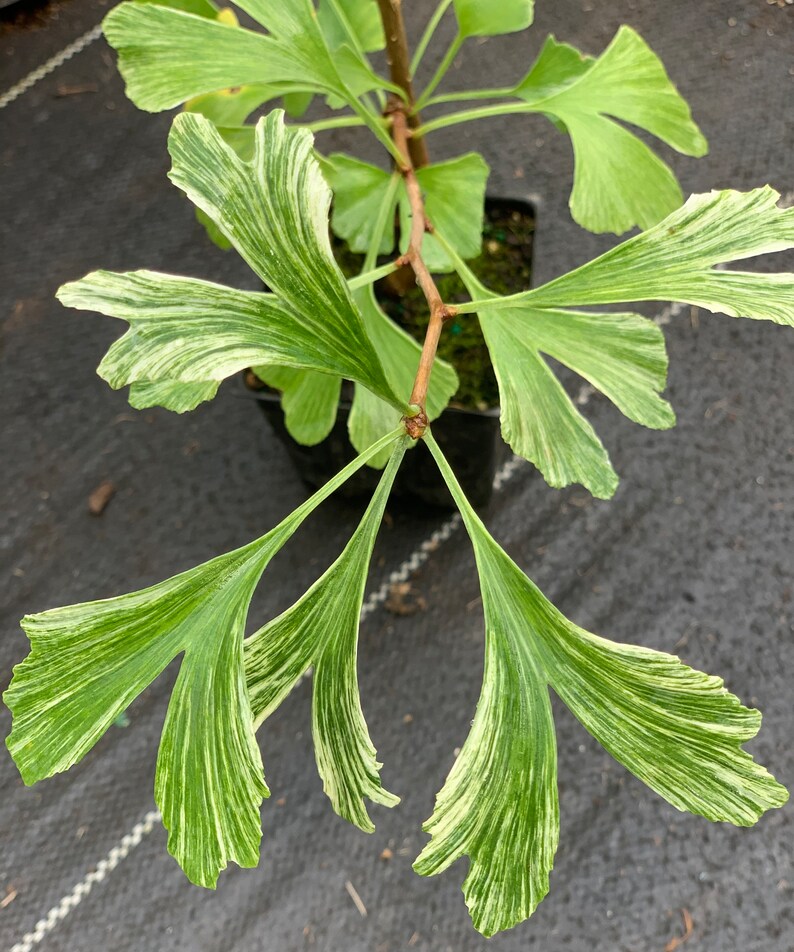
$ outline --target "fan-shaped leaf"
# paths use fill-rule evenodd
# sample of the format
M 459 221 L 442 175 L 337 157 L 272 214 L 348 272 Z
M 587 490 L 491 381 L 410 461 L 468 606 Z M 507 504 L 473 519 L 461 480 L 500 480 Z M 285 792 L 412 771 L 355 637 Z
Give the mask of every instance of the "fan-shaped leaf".
M 375 830 L 363 802 L 365 798 L 392 807 L 399 799 L 382 788 L 376 756 L 361 710 L 356 671 L 359 620 L 370 558 L 387 500 L 406 447 L 404 439 L 393 451 L 389 463 L 363 519 L 340 557 L 294 606 L 245 640 L 246 672 L 255 724 L 259 725 L 275 710 L 310 665 L 314 665 L 313 730 L 317 765 L 326 792 L 338 814 L 366 832 Z
M 634 30 L 626 26 L 621 28 L 606 51 L 595 61 L 550 36 L 531 71 L 512 92 L 527 103 L 527 111 L 542 112 L 562 124 L 571 136 L 576 164 L 570 211 L 577 222 L 592 231 L 621 233 L 638 224 L 645 229 L 657 223 L 681 204 L 683 196 L 672 170 L 639 139 L 613 120 L 617 119 L 646 130 L 686 155 L 701 156 L 708 150 L 706 141 L 691 117 L 690 109 L 670 81 L 660 60 Z

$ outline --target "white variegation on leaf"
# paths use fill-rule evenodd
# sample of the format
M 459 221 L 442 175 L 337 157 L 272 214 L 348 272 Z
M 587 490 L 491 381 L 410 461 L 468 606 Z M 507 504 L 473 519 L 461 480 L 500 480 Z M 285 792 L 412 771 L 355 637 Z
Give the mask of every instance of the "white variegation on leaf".
M 220 383 L 215 381 L 183 383 L 170 381 L 160 382 L 139 381 L 130 385 L 129 402 L 134 409 L 143 409 L 151 407 L 161 407 L 179 413 L 191 411 L 202 403 L 214 399 Z
M 257 124 L 255 154 L 250 164 L 241 160 L 205 118 L 188 112 L 176 118 L 169 141 L 173 162 L 171 178 L 212 221 L 275 294 L 239 291 L 195 279 L 144 272 L 125 274 L 98 272 L 61 288 L 57 296 L 68 306 L 94 310 L 128 321 L 131 329 L 110 348 L 98 371 L 115 388 L 133 383 L 190 384 L 217 382 L 248 366 L 266 364 L 319 371 L 356 380 L 403 413 L 404 405 L 394 393 L 346 282 L 333 257 L 327 230 L 330 192 L 312 152 L 312 137 L 304 130 L 290 130 L 284 125 L 282 112 L 276 110 Z M 194 390 L 186 397 L 183 391 L 168 400 L 184 408 L 203 391 Z
M 318 770 L 335 811 L 365 832 L 375 830 L 364 804 L 365 798 L 385 806 L 394 806 L 399 799 L 382 788 L 379 773 L 380 768 L 361 709 L 356 670 L 359 620 L 370 559 L 389 493 L 406 448 L 406 437 L 392 451 L 388 465 L 362 521 L 342 554 L 295 605 L 245 640 L 245 667 L 254 720 L 257 727 L 275 710 L 310 666 L 314 668 L 312 726 Z
M 437 799 L 433 814 L 422 828 L 432 836 L 413 865 L 420 875 L 437 875 L 465 854 L 471 863 L 462 888 L 475 927 L 486 936 L 512 927 L 529 917 L 547 893 L 559 834 L 556 739 L 546 678 L 527 631 L 520 592 L 508 567 L 511 563 L 471 509 L 431 434 L 427 439 L 452 492 L 474 544 L 481 585 L 485 623 L 485 662 L 482 688 L 471 730 Z
M 341 77 L 321 30 L 311 0 L 279 0 L 278 4 L 259 0 L 242 0 L 237 4 L 269 31 L 268 36 L 229 23 L 154 4 L 122 3 L 110 12 L 102 25 L 108 42 L 119 54 L 119 69 L 124 77 L 129 98 L 142 109 L 156 111 L 171 108 L 199 95 L 251 84 L 271 86 L 276 94 L 305 90 L 331 94 L 347 100 L 379 84 L 364 63 L 348 63 Z M 351 92 L 347 82 L 352 82 L 356 88 Z
M 571 135 L 575 159 L 575 179 L 570 201 L 572 215 L 579 224 L 592 231 L 622 233 L 636 225 L 646 228 L 655 224 L 680 205 L 684 197 L 672 170 L 644 143 L 615 119 L 642 128 L 683 154 L 702 157 L 707 151 L 707 142 L 692 119 L 690 109 L 671 82 L 660 60 L 635 31 L 625 25 L 619 30 L 609 47 L 598 59 L 586 58 L 573 48 L 550 37 L 530 72 L 514 89 L 512 94 L 526 101 L 526 111 L 545 113 Z
M 367 234 L 366 256 L 363 267 L 365 272 L 374 268 L 378 252 L 390 234 L 393 247 L 393 220 L 400 179 L 341 154 L 323 162 L 324 175 L 337 189 L 334 196 L 335 230 L 352 242 L 361 229 Z M 262 380 L 282 391 L 286 427 L 293 438 L 305 445 L 318 444 L 329 434 L 336 418 L 340 381 L 333 382 L 312 371 L 270 367 L 254 368 Z M 410 393 L 421 352 L 420 344 L 386 316 L 378 304 L 371 284 L 352 292 L 368 337 L 381 359 L 385 372 L 394 393 Z M 354 448 L 361 452 L 395 426 L 397 415 L 393 405 L 357 382 L 348 420 L 349 437 Z M 458 387 L 457 374 L 448 363 L 436 357 L 429 387 L 426 409 L 430 421 L 439 416 Z M 379 469 L 387 463 L 388 453 L 384 452 L 370 459 L 370 465 Z M 352 178 L 343 174 L 346 170 L 354 172 Z
M 481 583 L 486 626 L 486 659 L 483 688 L 472 730 L 437 801 L 435 812 L 424 828 L 433 835 L 414 866 L 424 875 L 439 872 L 462 854 L 470 855 L 471 866 L 463 888 L 476 927 L 488 935 L 528 917 L 545 894 L 557 839 L 556 768 L 546 684 L 550 685 L 587 729 L 618 761 L 677 808 L 741 826 L 753 825 L 765 811 L 785 804 L 789 793 L 741 747 L 760 729 L 760 713 L 746 708 L 725 689 L 721 680 L 690 668 L 674 656 L 645 648 L 612 642 L 584 631 L 562 616 L 493 539 L 469 504 L 431 433 L 426 438 L 460 510 L 473 544 Z
M 551 486 L 558 488 L 579 482 L 598 498 L 610 498 L 619 484 L 607 453 L 593 429 L 566 392 L 543 356 L 550 356 L 576 372 L 615 403 L 633 421 L 657 429 L 672 428 L 676 419 L 670 405 L 658 395 L 665 388 L 668 362 L 662 331 L 652 322 L 636 314 L 595 314 L 526 308 L 519 310 L 480 310 L 480 321 L 497 378 L 500 393 L 502 434 L 515 452 L 534 463 Z
M 165 722 L 157 762 L 155 797 L 169 835 L 168 848 L 190 879 L 201 886 L 214 887 L 219 873 L 230 860 L 247 867 L 257 865 L 261 832 L 258 809 L 267 793 L 244 674 L 243 637 L 249 603 L 254 589 L 267 564 L 313 510 L 364 463 L 399 438 L 396 430 L 352 463 L 272 531 L 256 541 L 149 588 L 115 598 L 64 607 L 25 617 L 22 623 L 32 647 L 29 655 L 17 668 L 3 699 L 13 714 L 13 728 L 6 743 L 26 783 L 31 784 L 77 764 L 134 699 L 153 682 L 175 657 L 184 654 Z
M 725 190 L 691 196 L 685 205 L 654 227 L 621 244 L 592 261 L 532 291 L 502 299 L 499 306 L 558 307 L 663 300 L 683 302 L 717 313 L 794 325 L 794 273 L 767 273 L 717 269 L 733 262 L 794 248 L 794 209 L 778 208 L 779 193 L 768 186 L 745 192 Z
M 659 395 L 666 385 L 668 361 L 662 330 L 652 322 L 636 314 L 605 313 L 599 314 L 535 307 L 530 293 L 499 298 L 482 285 L 466 268 L 460 274 L 475 301 L 459 306 L 462 315 L 476 308 L 497 379 L 500 397 L 502 435 L 516 453 L 532 462 L 552 487 L 560 488 L 576 482 L 584 485 L 595 497 L 610 498 L 619 483 L 607 453 L 589 422 L 584 418 L 545 359 L 551 357 L 586 379 L 633 421 L 658 430 L 674 426 L 675 412 Z M 445 235 L 438 238 L 446 245 Z

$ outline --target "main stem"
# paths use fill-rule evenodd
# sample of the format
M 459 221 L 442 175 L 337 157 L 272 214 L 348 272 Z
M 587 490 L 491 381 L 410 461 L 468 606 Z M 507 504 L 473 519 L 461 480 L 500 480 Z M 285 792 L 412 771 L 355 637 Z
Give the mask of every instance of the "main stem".
M 428 388 L 433 365 L 444 322 L 456 314 L 456 310 L 444 303 L 433 278 L 422 257 L 421 250 L 424 233 L 431 228 L 426 216 L 421 190 L 410 154 L 411 135 L 404 105 L 396 100 L 392 105 L 392 133 L 395 144 L 404 157 L 404 163 L 401 169 L 405 182 L 407 195 L 411 211 L 411 228 L 407 249 L 400 262 L 410 265 L 430 308 L 430 318 L 410 399 L 410 404 L 420 407 L 418 415 L 406 419 L 406 431 L 415 439 L 421 438 L 427 425 L 426 404 Z
M 385 35 L 387 60 L 389 64 L 392 81 L 406 93 L 409 113 L 413 108 L 415 101 L 412 84 L 410 57 L 402 11 L 402 0 L 378 0 L 379 7 Z M 408 149 L 413 167 L 420 168 L 430 163 L 425 141 L 419 138 L 408 140 Z M 419 115 L 415 113 L 408 118 L 409 129 L 417 128 L 421 122 Z

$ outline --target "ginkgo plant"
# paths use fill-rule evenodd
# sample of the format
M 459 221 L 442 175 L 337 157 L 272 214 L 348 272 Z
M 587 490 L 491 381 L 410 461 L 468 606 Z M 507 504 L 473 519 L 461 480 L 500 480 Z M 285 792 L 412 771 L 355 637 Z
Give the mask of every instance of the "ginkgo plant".
M 470 862 L 463 889 L 475 927 L 488 937 L 529 917 L 546 893 L 558 839 L 557 761 L 550 688 L 615 759 L 677 808 L 744 827 L 787 800 L 787 791 L 741 747 L 759 730 L 761 718 L 711 677 L 662 652 L 610 641 L 578 628 L 553 606 L 493 538 L 468 502 L 433 435 L 432 424 L 456 390 L 456 371 L 435 356 L 448 319 L 480 321 L 498 379 L 503 438 L 556 488 L 579 482 L 598 498 L 614 495 L 618 479 L 602 443 L 551 370 L 549 356 L 584 378 L 632 420 L 660 430 L 674 425 L 674 412 L 663 398 L 668 360 L 660 327 L 633 312 L 591 308 L 666 299 L 737 317 L 794 325 L 794 275 L 724 269 L 731 262 L 794 247 L 794 209 L 782 210 L 771 187 L 693 195 L 686 203 L 671 169 L 624 124 L 640 127 L 686 155 L 702 155 L 707 143 L 658 59 L 634 30 L 624 27 L 596 59 L 550 37 L 524 77 L 509 88 L 436 93 L 466 39 L 525 30 L 533 19 L 533 0 L 441 0 L 410 59 L 399 0 L 268 0 L 236 0 L 252 27 L 206 0 L 130 0 L 113 9 L 104 24 L 132 100 L 147 111 L 183 106 L 170 131 L 171 180 L 191 200 L 213 237 L 241 255 L 268 290 L 256 293 L 156 272 L 94 273 L 59 289 L 63 304 L 120 318 L 130 326 L 104 357 L 97 372 L 114 388 L 129 386 L 131 404 L 185 411 L 214 396 L 222 380 L 250 366 L 282 391 L 288 424 L 298 440 L 318 442 L 333 425 L 342 379 L 356 385 L 349 434 L 360 455 L 275 528 L 251 543 L 142 591 L 27 616 L 22 623 L 32 646 L 3 697 L 14 715 L 8 746 L 27 784 L 67 769 L 83 757 L 124 709 L 178 656 L 182 657 L 157 756 L 155 798 L 168 831 L 168 847 L 191 881 L 212 888 L 229 860 L 250 868 L 259 861 L 261 800 L 268 795 L 256 731 L 308 670 L 313 669 L 312 724 L 318 772 L 335 812 L 363 830 L 373 830 L 366 802 L 393 807 L 399 798 L 385 790 L 360 703 L 357 679 L 358 626 L 370 559 L 396 473 L 407 450 L 423 440 L 438 464 L 471 539 L 481 583 L 486 634 L 483 685 L 472 726 L 424 828 L 431 836 L 414 865 L 421 875 L 437 874 L 465 855 Z M 487 165 L 476 153 L 431 163 L 426 144 L 435 129 L 502 114 L 539 114 L 570 136 L 576 161 L 570 213 L 592 231 L 644 230 L 590 262 L 539 287 L 502 297 L 484 285 L 466 262 L 479 255 Z M 344 551 L 293 606 L 246 637 L 248 604 L 266 566 L 314 509 L 365 464 L 384 470 L 368 508 Z M 421 346 L 384 315 L 373 292 L 376 279 L 408 266 L 427 299 L 427 333 Z M 314 133 L 343 126 L 363 126 L 383 145 L 388 167 L 315 151 Z M 449 12 L 457 19 L 456 37 L 418 98 L 411 83 L 439 23 Z M 333 256 L 328 227 L 364 258 L 362 274 L 346 279 Z M 455 306 L 442 299 L 433 275 L 457 271 L 471 299 Z M 419 110 L 479 98 L 492 103 L 422 118 Z M 310 121 L 302 117 L 316 94 L 340 114 Z M 391 77 L 379 76 L 367 55 L 385 47 Z M 285 105 L 256 120 L 246 122 L 253 112 L 277 97 Z

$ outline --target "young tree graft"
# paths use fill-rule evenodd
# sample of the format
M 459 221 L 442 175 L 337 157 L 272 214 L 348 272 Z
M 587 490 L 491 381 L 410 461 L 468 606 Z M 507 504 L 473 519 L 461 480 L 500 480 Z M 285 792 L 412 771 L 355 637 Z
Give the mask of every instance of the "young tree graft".
M 415 100 L 413 91 L 409 52 L 404 22 L 402 15 L 402 0 L 378 0 L 381 18 L 383 23 L 386 42 L 386 52 L 392 81 L 403 89 L 407 97 L 409 109 L 414 105 Z M 418 169 L 430 163 L 424 138 L 417 138 L 408 140 L 408 148 L 413 166 Z M 421 121 L 418 113 L 408 117 L 408 125 L 411 129 L 420 127 Z
M 426 217 L 421 190 L 411 158 L 409 147 L 411 136 L 404 105 L 395 99 L 391 104 L 392 134 L 398 149 L 405 158 L 401 171 L 405 180 L 407 194 L 411 211 L 411 228 L 407 250 L 398 261 L 411 267 L 430 309 L 430 318 L 409 403 L 420 407 L 418 415 L 406 419 L 406 430 L 413 439 L 421 438 L 427 426 L 426 401 L 431 372 L 444 322 L 456 314 L 456 309 L 444 303 L 433 278 L 424 261 L 421 252 L 423 235 L 432 228 Z

